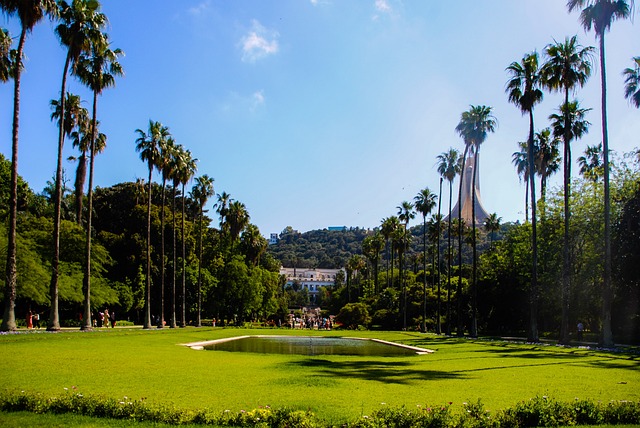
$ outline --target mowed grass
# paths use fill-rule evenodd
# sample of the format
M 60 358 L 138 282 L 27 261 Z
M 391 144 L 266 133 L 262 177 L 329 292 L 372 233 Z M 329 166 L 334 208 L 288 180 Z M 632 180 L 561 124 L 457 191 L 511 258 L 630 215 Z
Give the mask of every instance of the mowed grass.
M 386 405 L 433 406 L 451 403 L 453 408 L 481 399 L 486 408 L 493 411 L 536 396 L 546 395 L 560 400 L 591 399 L 598 401 L 621 400 L 640 401 L 640 355 L 634 354 L 599 352 L 586 349 L 440 337 L 407 332 L 317 332 L 280 330 L 199 328 L 149 330 L 118 328 L 87 333 L 77 332 L 12 334 L 0 336 L 0 386 L 3 390 L 39 392 L 47 396 L 75 393 L 116 398 L 143 399 L 151 403 L 174 405 L 181 408 L 207 408 L 219 411 L 229 410 L 234 412 L 266 406 L 310 410 L 329 423 L 350 420 Z M 178 344 L 248 334 L 284 334 L 350 336 L 377 338 L 436 350 L 434 354 L 405 357 L 308 356 L 238 353 L 215 351 L 196 351 Z

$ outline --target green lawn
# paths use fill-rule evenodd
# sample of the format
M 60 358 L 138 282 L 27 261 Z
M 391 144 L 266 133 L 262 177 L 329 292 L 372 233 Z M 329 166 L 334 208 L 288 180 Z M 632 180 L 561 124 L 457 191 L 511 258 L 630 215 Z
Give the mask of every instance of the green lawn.
M 545 395 L 561 400 L 586 399 L 640 401 L 640 355 L 599 352 L 583 349 L 439 337 L 406 332 L 335 332 L 326 333 L 303 331 L 194 328 L 144 331 L 140 329 L 116 329 L 87 333 L 72 331 L 53 334 L 43 332 L 0 336 L 0 376 L 2 389 L 16 391 L 35 391 L 48 395 L 62 395 L 66 391 L 117 398 L 142 399 L 155 404 L 171 404 L 183 408 L 207 407 L 213 410 L 249 410 L 262 406 L 289 407 L 313 411 L 321 418 L 331 422 L 350 420 L 385 405 L 430 406 L 452 402 L 454 407 L 480 399 L 488 410 L 497 410 L 538 395 Z M 291 356 L 203 351 L 195 351 L 178 344 L 246 334 L 346 335 L 377 338 L 433 349 L 434 354 L 408 357 Z

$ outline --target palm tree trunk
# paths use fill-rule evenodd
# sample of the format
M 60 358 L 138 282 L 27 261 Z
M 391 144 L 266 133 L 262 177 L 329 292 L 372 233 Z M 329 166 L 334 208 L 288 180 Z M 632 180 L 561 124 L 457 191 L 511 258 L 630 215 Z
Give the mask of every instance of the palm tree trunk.
M 565 87 L 564 122 L 564 139 L 563 168 L 564 180 L 563 184 L 564 190 L 564 232 L 563 255 L 562 284 L 562 300 L 561 317 L 560 344 L 568 345 L 570 341 L 569 328 L 569 299 L 571 287 L 571 262 L 570 253 L 571 249 L 570 236 L 570 220 L 571 212 L 570 208 L 571 176 L 571 168 L 570 123 L 568 104 L 569 100 L 569 89 Z
M 197 327 L 201 327 L 201 290 L 202 274 L 201 270 L 203 247 L 203 235 L 202 231 L 203 223 L 203 208 L 201 204 L 200 209 L 199 248 L 198 278 L 198 304 L 197 323 Z
M 525 223 L 529 223 L 529 179 L 528 176 L 525 182 Z
M 158 328 L 163 328 L 165 320 L 164 313 L 164 302 L 165 280 L 165 212 L 165 198 L 166 180 L 163 176 L 162 193 L 161 220 L 161 274 L 160 297 L 160 322 Z
M 448 254 L 447 285 L 447 315 L 446 334 L 450 336 L 452 331 L 451 326 L 451 273 L 452 251 L 451 239 L 452 227 L 452 218 L 451 220 L 452 212 L 452 186 L 453 180 L 449 181 L 450 187 L 449 209 L 448 222 Z
M 94 163 L 96 151 L 95 146 L 97 122 L 97 93 L 94 91 L 93 102 L 93 108 L 91 136 L 89 175 L 88 202 L 87 225 L 85 256 L 85 269 L 83 281 L 84 300 L 83 311 L 83 322 L 81 326 L 81 330 L 92 330 L 90 289 L 91 287 L 91 262 L 92 220 L 92 208 L 93 186 Z
M 534 169 L 534 124 L 533 109 L 529 109 L 529 113 L 530 125 L 528 147 L 528 156 L 530 176 L 531 205 L 532 235 L 532 270 L 531 279 L 530 302 L 530 325 L 528 342 L 539 342 L 537 323 L 537 305 L 538 295 L 537 272 L 537 227 L 536 210 Z
M 427 258 L 426 249 L 426 215 L 423 215 L 423 315 L 422 330 L 421 328 L 422 333 L 426 333 L 426 320 L 427 312 L 426 308 L 427 304 L 427 297 L 426 293 L 427 287 L 426 264 L 426 256 Z
M 76 169 L 76 177 L 74 185 L 75 189 L 75 198 L 76 220 L 77 224 L 80 225 L 82 224 L 83 198 L 83 190 L 86 177 L 87 161 L 87 155 L 85 151 L 83 151 L 78 159 L 78 165 Z
M 438 211 L 437 230 L 438 234 L 437 239 L 437 280 L 438 284 L 437 291 L 438 294 L 437 299 L 437 317 L 436 332 L 439 336 L 441 332 L 441 284 L 440 261 L 440 239 L 441 231 L 440 227 L 441 215 L 441 204 L 442 184 L 444 178 L 440 177 L 439 193 L 438 200 Z
M 472 177 L 472 311 L 471 334 L 474 338 L 478 336 L 477 325 L 477 260 L 476 225 L 475 202 L 476 204 L 476 176 L 479 146 L 476 146 L 474 156 L 474 163 Z
M 458 283 L 456 296 L 457 300 L 457 336 L 462 337 L 464 333 L 462 314 L 462 226 L 463 228 L 462 219 L 462 191 L 464 179 L 464 170 L 466 166 L 466 159 L 468 152 L 468 144 L 465 143 L 465 149 L 463 153 L 462 167 L 460 173 L 460 180 L 458 200 L 458 263 L 459 267 L 458 272 Z
M 604 32 L 600 36 L 600 55 L 602 98 L 601 102 L 603 155 L 604 172 L 604 263 L 603 300 L 602 333 L 600 344 L 605 347 L 613 347 L 614 343 L 612 334 L 611 315 L 612 296 L 613 294 L 611 280 L 611 250 L 610 227 L 610 208 L 609 156 L 606 93 L 605 47 Z
M 20 88 L 23 51 L 27 33 L 27 29 L 23 26 L 19 41 L 14 72 L 14 105 L 12 129 L 12 151 L 11 182 L 9 204 L 9 225 L 6 270 L 6 279 L 4 293 L 4 300 L 5 302 L 2 323 L 0 330 L 5 331 L 13 331 L 17 330 L 15 315 L 16 285 L 17 287 L 17 252 L 16 248 L 17 230 L 17 191 L 18 173 L 19 125 L 20 103 Z
M 182 273 L 181 271 L 182 279 L 182 315 L 180 327 L 182 328 L 186 327 L 186 255 L 185 232 L 185 198 L 186 200 L 185 191 L 185 183 L 182 186 L 182 216 L 181 223 L 182 251 Z
M 176 265 L 177 261 L 176 252 L 176 213 L 175 209 L 176 195 L 176 184 L 174 181 L 173 190 L 172 213 L 173 213 L 172 218 L 173 249 L 172 282 L 172 304 L 171 315 L 170 328 L 176 328 L 177 324 L 176 323 L 175 293 L 176 279 Z
M 58 144 L 57 167 L 56 171 L 54 219 L 52 272 L 50 284 L 50 314 L 47 327 L 47 331 L 55 331 L 60 330 L 58 300 L 58 279 L 59 271 L 61 213 L 62 193 L 63 151 L 65 132 L 64 126 L 66 85 L 68 70 L 71 59 L 71 53 L 69 50 L 64 66 L 60 99 L 60 114 Z
M 149 164 L 148 190 L 147 231 L 147 264 L 146 277 L 145 300 L 145 311 L 143 325 L 143 329 L 151 329 L 151 311 L 150 307 L 151 301 L 151 258 L 151 210 L 152 188 L 152 177 L 153 165 Z

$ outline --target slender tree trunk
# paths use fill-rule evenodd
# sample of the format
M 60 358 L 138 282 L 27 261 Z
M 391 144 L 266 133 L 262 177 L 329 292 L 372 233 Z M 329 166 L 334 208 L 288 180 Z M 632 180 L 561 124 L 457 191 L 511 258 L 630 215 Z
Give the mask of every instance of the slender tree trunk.
M 564 180 L 563 184 L 564 190 L 564 231 L 563 254 L 562 285 L 561 331 L 560 332 L 560 343 L 566 345 L 570 343 L 569 324 L 569 309 L 571 282 L 571 263 L 570 218 L 571 212 L 570 208 L 571 176 L 571 161 L 570 120 L 568 108 L 569 98 L 569 89 L 565 87 L 564 114 L 564 131 L 563 176 Z
M 83 285 L 84 297 L 84 303 L 83 308 L 84 312 L 81 330 L 92 330 L 91 309 L 91 256 L 92 234 L 92 209 L 93 187 L 94 164 L 96 151 L 95 145 L 97 122 L 97 93 L 94 91 L 93 102 L 93 109 L 91 135 L 90 152 L 89 178 L 88 197 L 87 230 L 86 236 L 85 261 L 85 268 Z
M 438 209 L 437 230 L 438 234 L 437 239 L 437 280 L 438 284 L 437 291 L 438 294 L 437 299 L 437 317 L 436 332 L 439 336 L 442 332 L 441 321 L 441 271 L 440 267 L 441 263 L 440 258 L 441 220 L 441 199 L 443 178 L 440 177 L 439 191 L 438 202 Z
M 536 216 L 535 183 L 533 172 L 535 171 L 534 166 L 534 125 L 533 108 L 529 112 L 530 125 L 528 147 L 528 156 L 530 176 L 531 207 L 532 233 L 532 268 L 530 298 L 530 325 L 528 342 L 539 342 L 537 323 L 538 289 L 537 278 L 537 220 Z
M 607 94 L 606 88 L 605 47 L 604 32 L 600 36 L 600 55 L 602 98 L 601 102 L 603 155 L 604 171 L 604 265 L 603 298 L 602 333 L 600 344 L 605 347 L 614 347 L 614 342 L 612 332 L 611 307 L 612 303 L 613 292 L 611 280 L 611 249 L 610 226 L 610 183 L 609 150 L 607 116 L 606 98 Z
M 451 316 L 451 274 L 452 252 L 451 238 L 452 228 L 452 185 L 453 181 L 451 179 L 449 182 L 450 186 L 449 187 L 450 193 L 449 204 L 448 227 L 448 245 L 447 247 L 448 253 L 447 280 L 447 313 L 446 334 L 450 336 L 452 331 L 451 324 L 452 321 Z
M 175 209 L 176 195 L 176 189 L 177 183 L 173 182 L 173 192 L 172 211 L 173 215 L 172 219 L 173 249 L 172 282 L 172 302 L 171 315 L 170 328 L 176 328 L 176 307 L 175 303 L 176 295 L 176 267 L 177 263 L 176 250 L 176 213 Z
M 64 125 L 66 85 L 68 70 L 71 60 L 71 52 L 68 51 L 64 67 L 61 89 L 60 102 L 60 113 L 58 143 L 57 167 L 56 172 L 54 219 L 52 272 L 50 284 L 50 314 L 47 327 L 47 331 L 55 331 L 60 330 L 58 300 L 58 277 L 59 273 L 60 241 L 61 213 L 62 194 L 63 152 L 65 133 Z
M 76 177 L 74 185 L 75 189 L 75 201 L 76 217 L 76 221 L 78 225 L 82 225 L 83 197 L 84 185 L 86 177 L 87 161 L 87 155 L 85 151 L 83 151 L 78 159 L 78 165 L 76 169 Z
M 164 310 L 165 302 L 164 298 L 165 286 L 165 202 L 166 180 L 163 176 L 162 193 L 161 220 L 161 274 L 160 311 L 160 322 L 158 328 L 164 328 L 165 319 L 164 314 Z
M 201 292 L 202 274 L 201 270 L 203 249 L 203 235 L 202 231 L 203 225 L 203 207 L 201 204 L 200 209 L 200 215 L 199 246 L 199 252 L 198 275 L 198 304 L 197 323 L 197 327 L 201 327 Z
M 529 223 L 529 179 L 528 176 L 525 182 L 525 223 Z
M 182 273 L 181 271 L 182 279 L 182 315 L 180 327 L 182 328 L 186 327 L 186 255 L 185 232 L 185 198 L 186 200 L 185 191 L 185 186 L 183 183 L 182 188 L 182 216 L 181 223 L 182 251 Z
M 476 189 L 475 185 L 476 181 L 478 156 L 479 146 L 475 146 L 474 161 L 472 177 L 472 286 L 472 311 L 471 334 L 474 338 L 478 336 L 477 325 L 477 253 L 476 230 L 476 216 L 475 212 L 476 194 Z
M 143 329 L 149 329 L 152 327 L 151 322 L 151 252 L 151 211 L 152 189 L 152 177 L 153 165 L 149 164 L 148 190 L 147 231 L 147 264 L 146 277 L 145 300 L 145 311 L 143 325 Z
M 426 333 L 427 329 L 426 330 L 427 302 L 427 297 L 426 293 L 427 289 L 426 264 L 426 259 L 427 255 L 426 250 L 426 215 L 423 215 L 423 315 L 422 330 L 421 328 L 422 333 Z
M 14 331 L 17 329 L 15 316 L 15 306 L 17 282 L 17 251 L 16 247 L 17 231 L 17 191 L 18 173 L 19 125 L 20 103 L 20 87 L 23 52 L 27 31 L 23 26 L 19 41 L 14 72 L 14 106 L 12 128 L 12 153 L 11 176 L 11 183 L 9 203 L 9 222 L 7 256 L 6 265 L 6 279 L 4 293 L 4 310 L 2 322 L 0 330 L 5 331 Z
M 469 145 L 465 143 L 465 149 L 463 153 L 462 167 L 460 173 L 460 179 L 458 203 L 458 263 L 459 267 L 458 272 L 458 283 L 456 296 L 457 302 L 457 336 L 461 337 L 464 336 L 464 331 L 462 315 L 462 242 L 463 238 L 462 233 L 463 226 L 462 219 L 462 191 L 464 179 L 464 172 L 466 165 L 466 159 Z

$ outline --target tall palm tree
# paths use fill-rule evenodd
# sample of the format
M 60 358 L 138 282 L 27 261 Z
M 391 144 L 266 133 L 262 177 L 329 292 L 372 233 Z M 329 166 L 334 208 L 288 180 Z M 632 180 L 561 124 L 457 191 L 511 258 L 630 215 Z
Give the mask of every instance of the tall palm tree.
M 171 175 L 173 195 L 172 196 L 172 247 L 173 249 L 172 254 L 173 258 L 172 269 L 172 296 L 170 324 L 170 328 L 177 328 L 176 315 L 176 307 L 175 303 L 176 293 L 177 250 L 176 229 L 176 210 L 177 188 L 180 183 L 180 179 L 182 172 L 185 167 L 185 153 L 184 149 L 181 145 L 175 144 L 174 151 L 171 161 L 172 165 L 171 170 Z
M 449 182 L 449 210 L 448 219 L 447 270 L 447 334 L 451 335 L 451 308 L 450 304 L 451 298 L 451 274 L 452 252 L 451 238 L 452 232 L 452 188 L 454 178 L 461 172 L 460 156 L 458 150 L 451 148 L 446 152 L 444 152 L 437 156 L 437 169 L 440 176 Z
M 546 46 L 545 51 L 547 59 L 543 69 L 543 85 L 555 91 L 564 91 L 564 105 L 569 105 L 569 94 L 584 86 L 591 74 L 593 47 L 584 47 L 577 42 L 577 35 L 562 41 Z M 571 139 L 568 133 L 570 120 L 567 111 L 563 111 L 563 130 L 568 131 L 559 136 L 554 130 L 554 135 L 563 137 L 564 220 L 563 268 L 562 272 L 563 308 L 560 342 L 566 345 L 569 341 L 568 318 L 568 295 L 571 285 L 571 265 L 569 235 L 570 218 L 571 166 L 572 159 L 570 143 Z
M 65 117 L 65 100 L 67 79 L 70 66 L 75 70 L 80 54 L 89 51 L 92 44 L 102 38 L 102 29 L 107 25 L 107 17 L 99 11 L 100 3 L 96 0 L 74 0 L 70 5 L 63 1 L 58 2 L 59 12 L 61 23 L 56 27 L 55 32 L 60 40 L 61 44 L 67 48 L 67 52 L 63 72 L 60 96 L 61 117 Z M 60 235 L 62 192 L 62 165 L 65 131 L 61 123 L 59 127 L 54 214 L 53 245 L 52 273 L 50 287 L 51 310 L 47 330 L 60 330 L 58 315 L 58 277 L 60 250 Z
M 492 213 L 486 218 L 484 222 L 484 226 L 487 231 L 490 235 L 490 247 L 491 249 L 494 239 L 494 233 L 500 230 L 500 223 L 502 218 L 498 217 L 496 213 Z
M 381 232 L 386 241 L 387 253 L 387 264 L 389 263 L 388 250 L 389 242 L 393 235 L 394 231 L 398 228 L 400 223 L 397 216 L 393 216 L 382 219 L 381 228 Z M 387 274 L 387 287 L 393 286 L 394 252 L 392 244 L 391 246 L 391 267 L 390 278 Z M 387 266 L 387 271 L 389 270 Z
M 529 211 L 529 179 L 530 175 L 529 173 L 528 150 L 528 146 L 527 142 L 518 142 L 518 145 L 521 151 L 514 152 L 512 155 L 512 162 L 516 169 L 518 176 L 520 180 L 524 179 L 525 185 L 525 222 L 528 223 L 530 218 L 528 217 Z
M 426 305 L 427 301 L 426 296 L 427 281 L 426 276 L 426 262 L 427 256 L 426 243 L 427 239 L 426 235 L 427 231 L 426 222 L 426 218 L 434 208 L 436 204 L 436 200 L 439 199 L 435 194 L 431 192 L 429 188 L 423 188 L 414 198 L 416 211 L 422 214 L 423 220 L 423 298 L 423 321 L 421 330 L 424 334 L 426 331 Z M 438 318 L 437 327 L 438 334 L 440 333 L 439 329 L 440 323 L 440 308 L 438 304 Z M 440 302 L 440 290 L 438 290 L 438 303 Z
M 164 313 L 165 301 L 164 297 L 165 285 L 165 218 L 166 184 L 172 174 L 172 169 L 174 165 L 172 161 L 175 154 L 175 141 L 171 136 L 160 141 L 160 151 L 159 162 L 157 166 L 162 176 L 162 182 L 161 223 L 161 252 L 160 257 L 161 261 L 160 308 L 160 321 L 158 327 L 163 329 L 165 321 Z
M 379 291 L 378 277 L 380 253 L 382 252 L 385 246 L 385 240 L 383 236 L 380 232 L 376 231 L 375 234 L 366 236 L 363 240 L 362 247 L 362 251 L 363 253 L 371 263 L 373 267 L 374 281 L 374 293 L 377 295 Z
M 90 133 L 89 129 L 90 125 L 89 114 L 86 108 L 82 107 L 82 102 L 79 96 L 71 93 L 67 91 L 65 105 L 64 133 L 66 137 L 71 137 L 72 141 L 72 145 L 80 150 L 80 155 L 77 159 L 78 163 L 76 170 L 76 176 L 74 185 L 75 189 L 75 198 L 76 220 L 77 224 L 82 224 L 82 202 L 87 169 L 87 154 L 90 144 Z M 51 119 L 59 122 L 62 112 L 62 107 L 59 100 L 51 100 L 50 105 L 53 111 L 51 115 Z
M 629 100 L 636 108 L 640 108 L 640 56 L 636 57 L 633 57 L 634 67 L 632 68 L 626 68 L 623 72 L 623 76 L 625 76 L 625 98 Z
M 181 228 L 182 256 L 181 282 L 182 288 L 182 313 L 180 327 L 182 328 L 186 327 L 186 247 L 185 224 L 185 205 L 186 199 L 185 186 L 192 178 L 197 170 L 197 159 L 192 156 L 190 150 L 184 150 L 182 153 L 183 168 L 179 171 L 180 183 L 182 187 L 182 205 Z
M 569 12 L 583 8 L 580 15 L 581 24 L 587 32 L 593 28 L 599 42 L 602 96 L 601 101 L 602 136 L 604 171 L 604 270 L 603 293 L 603 314 L 600 344 L 604 346 L 610 347 L 614 344 L 611 325 L 611 306 L 613 295 L 611 283 L 611 276 L 610 199 L 609 166 L 609 149 L 606 98 L 605 34 L 609 30 L 614 20 L 629 18 L 634 5 L 634 0 L 568 0 L 567 5 Z
M 537 324 L 537 305 L 538 295 L 537 272 L 537 227 L 534 173 L 535 169 L 534 162 L 534 117 L 533 113 L 534 107 L 543 99 L 543 94 L 540 88 L 542 84 L 537 52 L 524 55 L 521 62 L 513 62 L 507 68 L 510 78 L 507 85 L 508 100 L 519 108 L 523 114 L 529 114 L 528 161 L 530 174 L 529 181 L 530 187 L 532 230 L 532 269 L 530 299 L 530 312 L 529 341 L 537 342 L 539 340 Z
M 147 230 L 147 262 L 146 277 L 145 300 L 145 317 L 143 323 L 143 328 L 147 329 L 151 328 L 151 310 L 150 306 L 151 302 L 151 211 L 152 189 L 152 177 L 153 169 L 157 167 L 160 163 L 160 146 L 161 142 L 169 137 L 169 129 L 159 122 L 150 120 L 147 133 L 140 129 L 135 131 L 139 136 L 136 140 L 136 151 L 140 152 L 140 156 L 142 161 L 147 163 L 149 172 L 148 179 L 148 185 Z
M 84 312 L 82 329 L 88 330 L 92 328 L 91 319 L 90 285 L 91 271 L 91 256 L 93 193 L 93 182 L 95 159 L 96 154 L 102 151 L 106 144 L 106 136 L 97 132 L 98 123 L 97 116 L 97 100 L 104 90 L 115 85 L 115 78 L 123 75 L 123 69 L 117 58 L 124 54 L 120 49 L 110 50 L 108 36 L 104 34 L 92 46 L 90 52 L 81 54 L 78 60 L 75 73 L 83 84 L 89 87 L 93 93 L 92 118 L 89 149 L 90 156 L 86 244 L 85 255 L 85 268 L 83 285 L 84 295 Z
M 551 114 L 549 118 L 554 135 L 558 137 L 562 136 L 565 143 L 565 157 L 571 158 L 571 152 L 570 147 L 573 140 L 580 138 L 587 133 L 590 123 L 585 119 L 586 113 L 591 109 L 586 109 L 580 108 L 578 101 L 572 101 L 561 106 L 558 113 Z M 570 191 L 570 176 L 571 166 L 566 164 L 564 169 L 565 179 L 565 200 L 564 233 L 565 247 L 563 257 L 562 307 L 560 335 L 560 343 L 565 344 L 569 344 L 569 298 L 571 287 L 571 260 L 570 249 L 572 246 L 570 241 L 569 226 L 569 217 L 571 212 L 569 208 L 569 201 L 566 196 Z
M 39 22 L 46 16 L 53 17 L 57 15 L 57 9 L 55 0 L 0 0 L 0 9 L 9 16 L 19 16 L 21 31 L 11 73 L 14 80 L 13 114 L 12 125 L 12 145 L 11 178 L 9 204 L 9 220 L 6 271 L 4 298 L 4 311 L 0 331 L 16 331 L 15 308 L 17 273 L 17 260 L 16 241 L 17 219 L 18 163 L 19 135 L 20 97 L 21 73 L 23 66 L 24 48 L 27 34 L 31 32 L 35 26 Z
M 557 136 L 552 135 L 550 128 L 546 128 L 535 134 L 534 138 L 537 151 L 534 161 L 536 166 L 536 172 L 541 178 L 541 192 L 540 190 L 543 211 L 542 215 L 544 218 L 544 208 L 545 210 L 547 180 L 549 176 L 555 173 L 559 170 L 561 160 L 558 148 L 560 140 Z
M 602 144 L 600 144 L 586 147 L 583 156 L 578 157 L 578 164 L 580 167 L 579 173 L 585 178 L 596 183 L 602 175 L 603 164 L 602 159 Z
M 402 244 L 402 250 L 399 254 L 399 263 L 400 281 L 402 285 L 403 307 L 403 329 L 406 330 L 407 325 L 406 316 L 407 308 L 406 285 L 404 279 L 404 265 L 402 256 L 407 248 L 407 229 L 408 223 L 411 219 L 415 218 L 415 214 L 413 210 L 413 204 L 407 201 L 403 201 L 400 206 L 397 207 L 398 211 L 398 218 L 401 223 L 404 223 L 404 241 Z
M 205 174 L 195 179 L 195 184 L 191 193 L 193 198 L 198 205 L 199 209 L 199 230 L 198 283 L 198 294 L 197 321 L 197 326 L 201 328 L 201 291 L 202 275 L 201 271 L 203 248 L 203 223 L 204 218 L 203 209 L 209 198 L 210 198 L 215 194 L 213 183 L 214 179 Z
M 494 132 L 498 122 L 492 112 L 492 108 L 487 106 L 474 106 L 472 105 L 468 111 L 462 113 L 460 121 L 456 127 L 456 130 L 465 142 L 466 147 L 465 152 L 470 148 L 474 157 L 474 163 L 472 179 L 472 227 L 473 233 L 472 248 L 473 254 L 472 261 L 473 265 L 472 272 L 472 313 L 471 336 L 477 338 L 477 256 L 476 235 L 475 231 L 477 219 L 475 214 L 476 196 L 476 180 L 480 146 L 484 143 L 489 132 Z
M 245 205 L 239 201 L 233 201 L 229 203 L 228 211 L 226 217 L 226 222 L 231 239 L 232 244 L 238 240 L 241 231 L 249 224 L 250 217 Z

